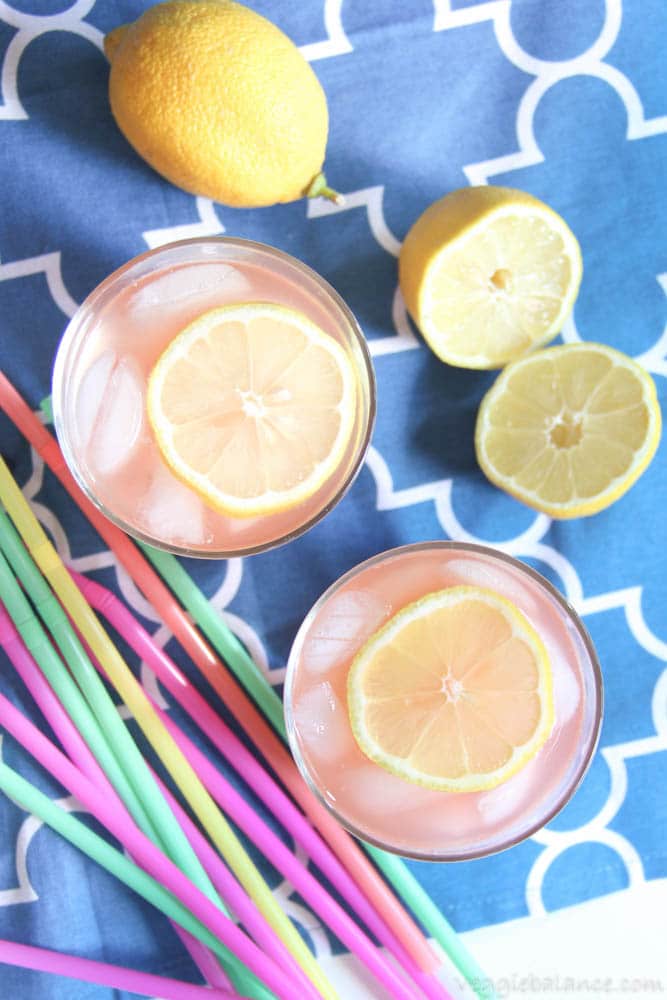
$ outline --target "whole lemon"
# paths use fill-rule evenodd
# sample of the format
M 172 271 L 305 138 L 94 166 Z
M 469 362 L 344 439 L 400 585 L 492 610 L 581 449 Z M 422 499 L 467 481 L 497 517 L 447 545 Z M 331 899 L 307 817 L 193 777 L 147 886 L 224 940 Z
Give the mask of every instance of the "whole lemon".
M 233 206 L 262 206 L 320 194 L 333 196 L 321 172 L 328 133 L 328 114 L 325 94 L 313 71 L 289 38 L 267 19 L 233 0 L 168 0 L 149 9 L 133 23 L 117 28 L 105 37 L 105 52 L 111 64 L 109 101 L 118 126 L 135 150 L 158 172 L 181 189 Z

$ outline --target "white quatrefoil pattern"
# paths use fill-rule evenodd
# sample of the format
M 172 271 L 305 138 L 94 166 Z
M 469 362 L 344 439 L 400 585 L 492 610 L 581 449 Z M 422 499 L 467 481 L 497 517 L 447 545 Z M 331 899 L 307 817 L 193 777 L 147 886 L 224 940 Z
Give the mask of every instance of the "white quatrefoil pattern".
M 605 679 L 606 709 L 600 748 L 581 789 L 548 828 L 503 855 L 453 866 L 414 864 L 414 872 L 459 931 L 549 912 L 667 875 L 667 458 L 664 444 L 641 481 L 614 507 L 590 519 L 560 523 L 536 514 L 489 485 L 474 462 L 473 433 L 476 409 L 494 374 L 450 369 L 436 360 L 409 321 L 397 284 L 396 257 L 407 229 L 429 203 L 458 186 L 491 183 L 524 188 L 549 203 L 567 219 L 582 244 L 585 279 L 562 339 L 606 342 L 636 357 L 654 374 L 663 406 L 667 395 L 667 61 L 667 8 L 663 0 L 392 0 L 373 4 L 360 0 L 248 1 L 289 33 L 313 65 L 330 99 L 331 129 L 326 166 L 329 183 L 345 194 L 345 205 L 304 201 L 262 210 L 235 210 L 185 194 L 158 177 L 126 144 L 109 113 L 103 35 L 149 6 L 142 0 L 0 0 L 0 356 L 2 367 L 35 409 L 50 390 L 50 367 L 65 322 L 88 292 L 113 269 L 146 249 L 179 238 L 225 233 L 271 243 L 308 262 L 335 286 L 356 314 L 372 347 L 379 394 L 377 427 L 363 470 L 345 500 L 316 528 L 287 547 L 247 560 L 187 565 L 216 608 L 277 687 L 296 628 L 315 599 L 338 575 L 377 551 L 412 541 L 447 538 L 489 543 L 530 563 L 555 583 L 583 616 L 598 649 Z M 195 970 L 166 921 L 5 798 L 0 803 L 0 935 L 186 978 Z M 42 463 L 2 416 L 0 445 L 35 512 L 68 564 L 114 588 L 203 689 L 169 633 Z M 1 969 L 0 996 L 36 1000 L 111 1000 L 128 994 Z M 281 901 L 319 956 L 341 951 L 339 945 L 274 870 L 254 852 Z M 3 758 L 80 816 L 81 809 L 6 736 L 0 745 Z M 0 688 L 36 720 L 40 715 L 1 653 Z M 196 732 L 146 669 L 121 644 L 142 682 L 196 739 Z

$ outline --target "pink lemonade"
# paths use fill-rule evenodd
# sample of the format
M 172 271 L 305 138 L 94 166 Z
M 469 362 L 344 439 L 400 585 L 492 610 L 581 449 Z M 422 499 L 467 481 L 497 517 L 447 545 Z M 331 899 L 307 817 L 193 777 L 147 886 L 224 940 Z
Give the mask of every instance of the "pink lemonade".
M 578 617 L 550 584 L 530 568 L 505 555 L 485 547 L 446 542 L 409 546 L 383 553 L 349 572 L 328 590 L 310 612 L 300 630 L 290 655 L 285 690 L 286 717 L 292 751 L 307 782 L 335 815 L 353 833 L 388 850 L 418 859 L 451 860 L 482 856 L 515 844 L 549 821 L 573 794 L 591 759 L 599 733 L 602 695 L 600 671 L 591 642 Z M 366 757 L 356 743 L 348 719 L 346 686 L 349 667 L 357 652 L 381 625 L 407 605 L 432 592 L 463 584 L 481 587 L 504 596 L 522 611 L 546 645 L 553 673 L 555 722 L 547 742 L 517 774 L 489 791 L 458 793 L 434 791 L 400 779 Z
M 84 490 L 103 512 L 130 533 L 161 548 L 192 555 L 218 557 L 248 554 L 288 540 L 306 530 L 337 502 L 351 483 L 365 455 L 374 417 L 374 379 L 367 348 L 356 321 L 336 292 L 309 268 L 279 250 L 242 240 L 213 238 L 175 243 L 135 258 L 95 289 L 71 321 L 59 349 L 54 372 L 53 395 L 56 428 L 68 465 Z M 343 347 L 356 372 L 353 429 L 337 467 L 313 496 L 286 510 L 255 517 L 230 517 L 217 512 L 171 473 L 157 446 L 146 413 L 146 385 L 153 366 L 170 342 L 196 318 L 215 307 L 248 302 L 267 302 L 297 310 Z

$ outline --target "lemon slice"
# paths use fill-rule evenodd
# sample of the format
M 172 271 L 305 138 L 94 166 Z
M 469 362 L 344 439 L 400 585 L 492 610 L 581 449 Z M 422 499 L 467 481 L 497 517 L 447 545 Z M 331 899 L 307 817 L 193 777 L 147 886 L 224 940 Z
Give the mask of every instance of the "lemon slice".
M 445 362 L 459 367 L 483 369 L 500 367 L 533 348 L 549 341 L 559 332 L 574 303 L 583 271 L 579 244 L 564 220 L 544 203 L 523 192 L 500 187 L 486 186 L 460 189 L 431 205 L 410 229 L 401 249 L 399 263 L 400 285 L 408 310 L 433 351 Z
M 611 504 L 630 488 L 652 460 L 661 436 L 661 415 L 654 382 L 649 374 L 625 354 L 600 344 L 584 343 L 548 348 L 511 364 L 499 376 L 481 403 L 474 436 L 479 464 L 492 482 L 527 504 L 556 518 L 570 518 L 594 514 Z
M 302 314 L 275 304 L 247 303 L 212 309 L 199 317 L 172 341 L 155 365 L 149 379 L 147 399 L 148 416 L 162 456 L 176 476 L 197 492 L 210 507 L 234 517 L 251 517 L 283 511 L 312 497 L 335 471 L 344 454 L 354 424 L 356 400 L 356 374 L 343 348 Z
M 510 602 L 494 592 L 466 585 L 434 592 L 404 608 L 370 638 L 352 663 L 348 677 L 348 702 L 352 732 L 363 753 L 386 770 L 410 782 L 449 792 L 470 792 L 494 788 L 519 770 L 545 744 L 554 723 L 551 667 L 543 643 L 521 612 Z

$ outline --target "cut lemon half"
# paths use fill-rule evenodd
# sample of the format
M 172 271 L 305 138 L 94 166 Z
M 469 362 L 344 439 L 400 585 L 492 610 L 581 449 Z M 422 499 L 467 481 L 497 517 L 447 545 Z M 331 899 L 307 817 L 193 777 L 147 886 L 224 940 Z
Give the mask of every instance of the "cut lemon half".
M 481 468 L 492 482 L 537 510 L 561 519 L 596 514 L 624 494 L 645 470 L 656 451 L 661 435 L 661 413 L 652 377 L 628 356 L 614 349 L 594 343 L 577 343 L 545 349 L 511 364 L 499 376 L 483 400 L 478 413 L 475 436 L 476 453 Z
M 543 643 L 523 614 L 510 602 L 494 592 L 468 585 L 435 592 L 404 608 L 370 638 L 352 663 L 348 677 L 348 706 L 353 734 L 363 753 L 391 773 L 413 783 L 448 792 L 471 792 L 493 788 L 515 773 L 536 754 L 550 734 L 554 719 L 551 668 Z
M 455 366 L 477 369 L 497 368 L 553 338 L 560 330 L 575 301 L 583 271 L 579 243 L 563 219 L 547 205 L 524 192 L 501 187 L 485 186 L 460 189 L 431 205 L 411 228 L 401 248 L 399 262 L 400 288 L 409 311 L 430 347 L 444 361 Z
M 356 406 L 356 374 L 343 348 L 302 314 L 275 304 L 248 303 L 217 308 L 202 314 L 170 343 L 155 365 L 148 381 L 147 413 L 162 456 L 175 475 L 198 493 L 210 507 L 234 517 L 251 517 L 280 512 L 312 497 L 335 471 L 343 456 L 354 425 Z

